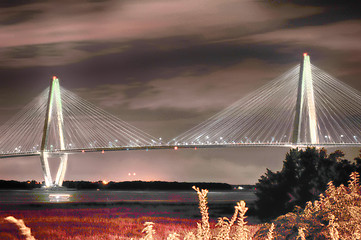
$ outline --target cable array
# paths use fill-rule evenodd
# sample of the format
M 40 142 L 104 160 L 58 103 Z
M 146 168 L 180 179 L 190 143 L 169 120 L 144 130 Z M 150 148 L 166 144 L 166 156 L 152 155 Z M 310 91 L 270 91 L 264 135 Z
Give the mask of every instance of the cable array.
M 261 88 L 247 95 L 222 111 L 170 141 L 168 145 L 203 145 L 226 144 L 293 144 L 292 139 L 294 128 L 294 123 L 300 73 L 300 65 L 297 65 L 279 77 L 273 80 Z M 360 144 L 361 132 L 361 93 L 340 81 L 311 64 L 316 111 L 318 144 Z M 306 94 L 304 98 L 305 103 L 302 109 L 300 140 L 299 145 L 310 144 L 309 121 Z
M 312 65 L 312 72 L 313 76 L 315 101 L 317 115 L 319 142 L 322 143 L 360 143 L 361 137 L 361 93 L 355 89 L 338 80 L 332 76 L 318 68 Z
M 33 100 L 29 103 L 19 112 L 13 117 L 0 127 L 0 153 L 5 155 L 10 154 L 33 153 L 39 151 L 42 137 L 45 116 L 47 105 L 48 90 L 45 90 Z
M 160 141 L 154 137 L 133 126 L 72 93 L 61 87 L 62 114 L 63 118 L 61 122 L 64 136 L 65 150 L 80 149 L 97 149 L 127 147 L 152 146 L 160 145 Z M 13 154 L 36 153 L 40 151 L 47 105 L 49 88 L 44 91 L 16 115 L 2 126 L 0 130 L 0 154 L 8 155 Z M 54 152 L 59 151 L 61 148 L 59 133 L 59 121 L 56 121 L 59 116 L 55 110 L 55 102 L 53 108 L 45 151 Z
M 297 90 L 300 67 L 301 66 L 297 65 L 279 77 L 270 82 L 254 92 L 250 93 L 227 108 L 202 123 L 173 139 L 169 144 L 173 145 L 197 145 L 218 144 L 241 143 L 265 143 L 272 144 L 287 143 L 291 141 L 293 128 Z

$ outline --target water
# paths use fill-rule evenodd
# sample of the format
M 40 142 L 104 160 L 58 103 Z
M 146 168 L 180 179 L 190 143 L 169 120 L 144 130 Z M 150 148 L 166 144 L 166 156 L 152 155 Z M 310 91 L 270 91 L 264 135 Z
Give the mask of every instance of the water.
M 0 191 L 0 205 L 7 204 L 31 204 L 54 203 L 115 203 L 119 202 L 156 203 L 198 203 L 197 193 L 192 191 L 95 191 L 91 190 L 87 191 L 58 191 L 14 190 L 7 190 L 5 191 Z M 208 203 L 228 203 L 237 202 L 244 199 L 247 203 L 253 203 L 256 198 L 253 192 L 249 191 L 217 191 L 208 193 Z
M 10 191 L 0 191 L 0 213 L 6 213 L 10 214 L 14 211 L 46 209 L 117 209 L 117 211 L 124 211 L 127 216 L 135 217 L 140 216 L 156 216 L 195 219 L 200 217 L 198 206 L 198 199 L 196 191 L 97 191 L 93 190 L 85 191 L 47 191 L 35 190 L 31 191 L 27 190 L 16 190 Z M 256 199 L 254 192 L 250 191 L 212 191 L 208 193 L 208 202 L 210 217 L 216 219 L 224 216 L 231 217 L 234 211 L 234 207 L 238 201 L 242 200 L 246 201 L 247 206 L 250 207 Z

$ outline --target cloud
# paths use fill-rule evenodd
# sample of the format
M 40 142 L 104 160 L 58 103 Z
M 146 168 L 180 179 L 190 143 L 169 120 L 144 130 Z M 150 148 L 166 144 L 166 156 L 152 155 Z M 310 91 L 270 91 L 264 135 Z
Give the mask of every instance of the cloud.
M 97 106 L 111 113 L 156 137 L 163 137 L 163 141 L 168 141 L 174 137 L 203 121 L 232 104 L 243 97 L 267 83 L 288 69 L 281 65 L 275 64 L 270 64 L 266 62 L 254 59 L 249 59 L 240 63 L 227 67 L 219 68 L 199 74 L 195 74 L 184 72 L 182 74 L 166 78 L 157 78 L 142 82 L 124 83 L 99 85 L 94 88 L 88 88 L 76 89 L 75 92 L 83 98 L 91 102 Z
M 97 2 L 82 4 L 69 1 L 64 3 L 46 2 L 22 5 L 17 7 L 0 9 L 0 20 L 3 24 L 0 34 L 0 50 L 3 56 L 0 60 L 2 66 L 30 66 L 37 65 L 46 66 L 63 65 L 83 60 L 92 57 L 105 54 L 121 52 L 123 48 L 110 48 L 100 51 L 95 48 L 93 52 L 81 50 L 76 46 L 85 42 L 90 42 L 96 46 L 103 42 L 112 43 L 116 42 L 120 43 L 138 39 L 144 39 L 164 38 L 173 36 L 192 35 L 198 35 L 210 42 L 234 36 L 240 36 L 278 26 L 287 19 L 305 16 L 320 11 L 316 8 L 304 7 L 298 7 L 288 4 L 273 9 L 261 2 L 232 0 L 225 2 L 213 0 L 209 1 L 204 0 L 198 1 L 185 0 L 175 1 L 158 0 L 156 1 L 135 1 L 121 2 L 117 1 Z
M 129 99 L 127 99 L 127 92 L 137 87 L 138 84 L 123 85 L 118 85 L 112 84 L 114 85 L 101 85 L 91 89 L 85 88 L 76 89 L 76 93 L 84 98 L 89 100 L 99 106 L 103 108 L 119 107 L 129 102 Z
M 327 25 L 317 26 L 309 26 L 292 29 L 282 29 L 266 33 L 252 35 L 245 38 L 244 40 L 261 43 L 271 44 L 280 43 L 285 43 L 294 45 L 311 46 L 316 46 L 332 50 L 361 51 L 360 39 L 361 37 L 361 26 L 360 21 L 345 21 Z
M 68 65 L 74 63 L 76 63 L 89 58 L 111 54 L 115 52 L 119 53 L 125 50 L 127 46 L 123 44 L 105 43 L 91 43 L 81 42 L 77 43 L 73 42 L 60 42 L 58 43 L 53 43 L 32 45 L 16 46 L 4 48 L 0 48 L 0 63 L 2 67 L 14 67 L 16 68 L 34 66 L 47 66 Z M 88 49 L 90 44 L 92 50 Z
M 311 61 L 319 67 L 331 74 L 337 77 L 356 88 L 360 90 L 360 84 L 357 79 L 360 74 L 359 64 L 361 59 L 361 45 L 359 44 L 361 37 L 361 21 L 351 20 L 316 26 L 307 26 L 289 29 L 279 29 L 274 31 L 252 35 L 246 37 L 239 41 L 243 42 L 248 42 L 252 44 L 267 45 L 269 46 L 280 45 L 284 47 L 278 48 L 278 52 L 286 55 L 305 52 L 309 52 L 311 56 Z
M 66 2 L 67 8 L 64 8 L 64 3 L 56 3 L 52 2 L 32 4 L 20 7 L 9 12 L 3 8 L 1 12 L 3 16 L 21 13 L 22 11 L 29 12 L 37 11 L 36 17 L 21 21 L 17 24 L 4 27 L 0 38 L 2 46 L 12 46 L 60 42 L 66 42 L 107 39 L 117 39 L 157 37 L 178 34 L 188 34 L 212 32 L 211 29 L 227 26 L 240 25 L 244 27 L 251 23 L 264 23 L 271 20 L 280 20 L 299 16 L 308 15 L 315 12 L 315 8 L 298 7 L 294 14 L 283 10 L 295 8 L 291 5 L 284 6 L 277 8 L 270 8 L 260 2 L 235 0 L 224 2 L 214 0 L 210 1 L 205 0 L 195 1 L 188 0 L 174 1 L 159 0 L 157 1 L 131 1 L 125 2 L 111 1 L 103 3 L 96 3 L 81 4 Z M 102 7 L 102 11 L 93 11 L 95 6 Z
M 198 75 L 187 74 L 186 72 L 179 76 L 171 77 L 164 79 L 156 79 L 145 82 L 140 85 L 128 85 L 127 87 L 120 85 L 107 85 L 95 90 L 89 89 L 81 90 L 91 99 L 95 100 L 99 105 L 103 106 L 116 105 L 120 106 L 126 104 L 131 109 L 146 109 L 150 110 L 165 109 L 173 109 L 197 111 L 213 111 L 216 109 L 223 109 L 250 92 L 255 90 L 275 77 L 275 72 L 266 71 L 265 69 L 271 69 L 275 70 L 281 66 L 268 64 L 259 60 L 251 59 L 229 67 L 217 69 L 213 71 Z M 126 92 L 132 89 L 138 91 L 125 97 Z M 101 98 L 93 97 L 100 92 Z M 263 68 L 265 71 L 258 70 Z
M 0 18 L 0 25 L 14 25 L 29 21 L 35 18 L 43 12 L 39 10 L 25 10 L 23 11 L 12 11 L 5 13 L 4 12 Z

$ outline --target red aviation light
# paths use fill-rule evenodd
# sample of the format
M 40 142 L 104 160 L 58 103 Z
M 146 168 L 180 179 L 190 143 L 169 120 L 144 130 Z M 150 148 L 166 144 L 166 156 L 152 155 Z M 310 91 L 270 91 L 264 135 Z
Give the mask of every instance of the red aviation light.
M 303 53 L 303 55 L 305 58 L 308 54 L 307 53 Z
M 53 80 L 57 79 L 57 77 L 55 76 L 53 76 Z
M 179 148 L 176 146 L 175 145 L 174 150 L 177 150 Z

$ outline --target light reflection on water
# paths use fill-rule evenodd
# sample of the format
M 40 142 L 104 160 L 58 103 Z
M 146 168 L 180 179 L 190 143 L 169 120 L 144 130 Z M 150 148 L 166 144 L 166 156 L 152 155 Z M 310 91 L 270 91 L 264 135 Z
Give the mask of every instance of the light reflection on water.
M 49 201 L 52 202 L 69 202 L 72 195 L 68 194 L 56 193 L 52 194 L 49 194 Z

